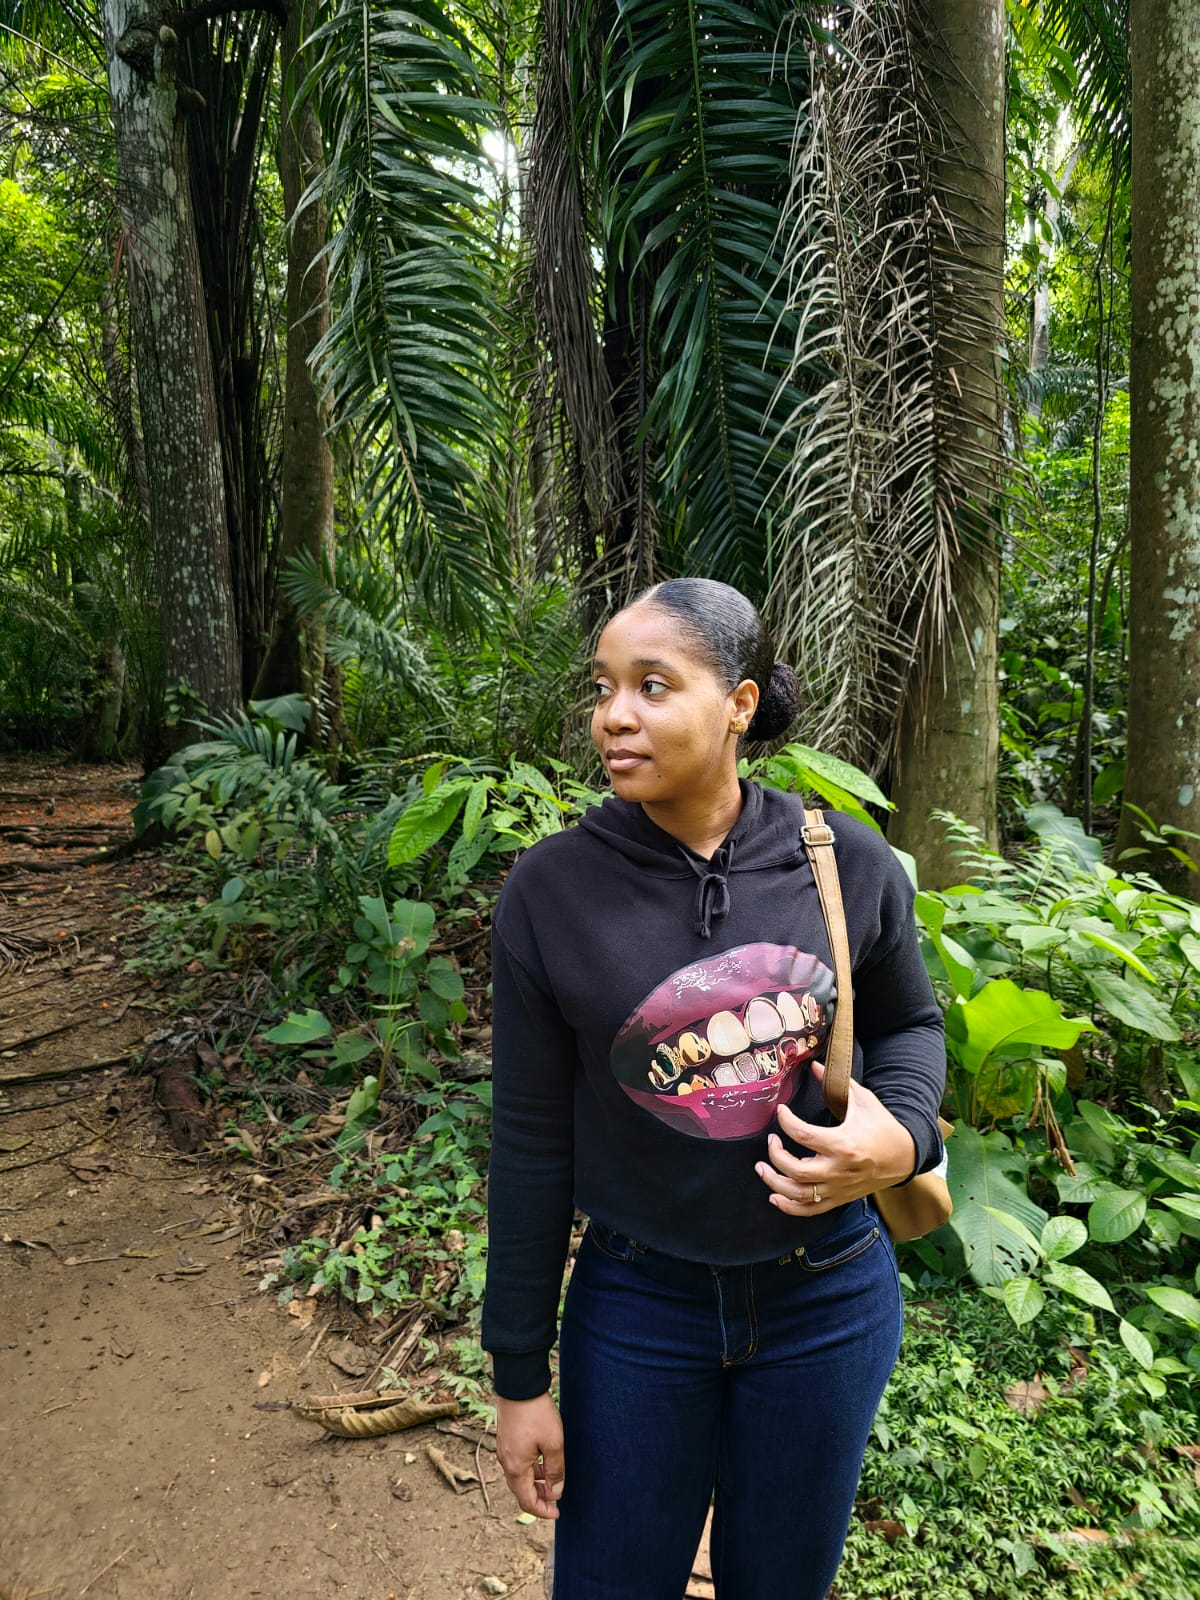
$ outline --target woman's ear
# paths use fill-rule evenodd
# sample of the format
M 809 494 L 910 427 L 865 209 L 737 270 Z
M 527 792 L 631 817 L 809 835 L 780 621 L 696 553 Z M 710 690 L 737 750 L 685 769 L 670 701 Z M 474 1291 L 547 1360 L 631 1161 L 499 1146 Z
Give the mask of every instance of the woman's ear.
M 744 733 L 752 722 L 759 703 L 759 690 L 753 680 L 746 679 L 736 686 L 730 695 L 731 711 L 731 723 L 739 734 Z

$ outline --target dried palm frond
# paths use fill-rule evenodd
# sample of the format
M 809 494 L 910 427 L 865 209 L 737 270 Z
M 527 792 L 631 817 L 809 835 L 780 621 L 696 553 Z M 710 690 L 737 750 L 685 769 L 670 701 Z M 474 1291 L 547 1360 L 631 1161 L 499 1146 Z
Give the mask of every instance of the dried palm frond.
M 876 772 L 885 763 L 897 730 L 899 706 L 917 689 L 921 672 L 936 674 L 947 640 L 959 621 L 964 552 L 987 536 L 1000 460 L 995 429 L 981 436 L 962 420 L 983 393 L 998 390 L 995 331 L 976 311 L 990 269 L 938 162 L 949 135 L 934 120 L 929 76 L 938 69 L 932 51 L 921 52 L 920 7 L 909 0 L 854 0 L 832 9 L 830 43 L 812 56 L 813 91 L 793 144 L 792 179 L 780 230 L 786 303 L 795 331 L 785 380 L 803 398 L 780 411 L 780 441 L 790 452 L 772 546 L 771 611 L 782 652 L 796 658 L 811 710 L 805 737 Z

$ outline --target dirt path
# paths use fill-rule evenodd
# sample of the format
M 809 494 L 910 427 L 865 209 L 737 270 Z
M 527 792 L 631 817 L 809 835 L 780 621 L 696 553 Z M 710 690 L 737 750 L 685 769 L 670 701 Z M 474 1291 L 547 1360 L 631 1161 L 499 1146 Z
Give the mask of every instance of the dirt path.
M 374 1441 L 334 1440 L 287 1408 L 293 1399 L 354 1386 L 325 1356 L 353 1326 L 328 1309 L 306 1324 L 258 1291 L 258 1270 L 241 1259 L 238 1197 L 219 1167 L 173 1151 L 148 1078 L 136 1077 L 130 1061 L 170 1013 L 166 996 L 121 968 L 121 940 L 130 898 L 157 892 L 154 859 L 103 859 L 122 842 L 136 773 L 0 760 L 0 1117 L 0 1600 L 36 1595 L 55 1600 L 242 1600 L 242 1596 L 353 1596 L 365 1600 L 452 1600 L 503 1593 L 541 1600 L 548 1529 L 520 1524 L 490 1451 L 427 1428 Z M 482 1471 L 488 1490 L 454 1494 L 427 1457 L 431 1442 L 459 1467 Z

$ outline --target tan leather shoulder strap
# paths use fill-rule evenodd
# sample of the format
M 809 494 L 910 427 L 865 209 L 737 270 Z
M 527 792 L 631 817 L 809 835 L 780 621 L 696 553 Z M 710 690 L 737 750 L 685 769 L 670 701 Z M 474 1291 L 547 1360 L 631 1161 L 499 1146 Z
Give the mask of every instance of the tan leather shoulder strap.
M 838 1120 L 844 1119 L 848 1106 L 853 1054 L 853 995 L 850 950 L 839 876 L 833 846 L 835 837 L 821 810 L 806 810 L 801 835 L 808 856 L 824 915 L 834 963 L 837 997 L 834 1021 L 827 1043 L 823 1089 L 826 1102 Z

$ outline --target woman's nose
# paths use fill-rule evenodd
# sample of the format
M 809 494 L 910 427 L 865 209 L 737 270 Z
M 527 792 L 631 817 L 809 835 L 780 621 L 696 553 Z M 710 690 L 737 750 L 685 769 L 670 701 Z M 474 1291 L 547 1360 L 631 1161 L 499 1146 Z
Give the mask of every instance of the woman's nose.
M 626 691 L 616 690 L 604 700 L 602 707 L 603 726 L 611 732 L 638 726 L 632 693 Z

